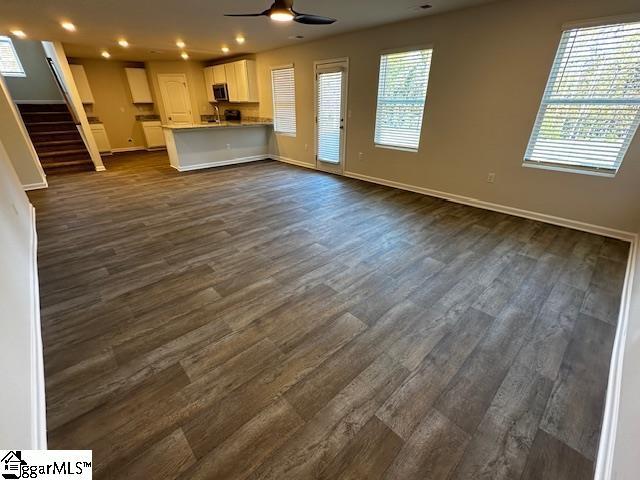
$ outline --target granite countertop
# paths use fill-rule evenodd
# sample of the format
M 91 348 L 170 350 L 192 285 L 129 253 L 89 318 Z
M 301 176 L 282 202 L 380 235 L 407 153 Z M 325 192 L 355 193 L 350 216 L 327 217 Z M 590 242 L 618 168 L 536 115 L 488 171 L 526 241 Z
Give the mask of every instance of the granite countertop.
M 192 130 L 212 128 L 240 128 L 264 126 L 272 126 L 274 122 L 268 121 L 251 121 L 248 120 L 244 121 L 236 122 L 224 121 L 220 122 L 185 125 L 162 125 L 163 128 L 174 130 Z

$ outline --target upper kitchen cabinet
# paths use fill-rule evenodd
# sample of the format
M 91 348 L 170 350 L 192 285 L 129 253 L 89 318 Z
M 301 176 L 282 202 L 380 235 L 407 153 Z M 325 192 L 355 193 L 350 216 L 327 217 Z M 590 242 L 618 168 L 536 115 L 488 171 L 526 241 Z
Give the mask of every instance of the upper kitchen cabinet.
M 153 103 L 153 99 L 151 93 L 146 72 L 144 68 L 125 68 L 125 72 L 127 77 L 133 104 Z
M 258 102 L 257 74 L 256 67 L 256 62 L 253 60 L 241 60 L 235 62 L 224 64 L 229 98 L 229 102 Z
M 227 84 L 227 80 L 225 68 L 224 64 L 204 68 L 204 72 L 205 80 L 205 85 L 207 92 L 207 97 L 209 102 L 216 102 L 213 90 L 213 86 L 217 84 Z
M 83 104 L 94 104 L 94 98 L 91 90 L 89 84 L 87 76 L 84 67 L 81 65 L 70 64 L 69 66 L 80 97 Z

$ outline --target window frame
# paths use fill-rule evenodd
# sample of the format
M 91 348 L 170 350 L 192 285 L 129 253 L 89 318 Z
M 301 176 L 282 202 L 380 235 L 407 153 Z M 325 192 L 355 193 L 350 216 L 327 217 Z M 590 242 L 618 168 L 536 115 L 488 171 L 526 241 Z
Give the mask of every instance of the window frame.
M 423 133 L 425 116 L 427 105 L 427 97 L 429 93 L 428 87 L 433 64 L 433 59 L 435 46 L 432 42 L 427 44 L 409 45 L 387 49 L 379 51 L 378 56 L 377 83 L 374 118 L 373 141 L 374 147 L 384 149 L 400 151 L 410 153 L 417 153 L 420 148 L 420 138 Z M 418 138 L 418 146 L 414 148 L 398 145 L 382 144 L 376 143 L 376 134 L 378 119 L 378 110 L 380 94 L 380 75 L 382 64 L 383 56 L 392 54 L 405 53 L 421 50 L 431 50 L 431 57 L 427 74 L 427 87 L 425 92 L 420 131 Z
M 14 44 L 12 39 L 8 36 L 4 35 L 0 35 L 0 42 L 7 42 L 9 46 L 20 69 L 20 72 L 13 72 L 7 73 L 0 70 L 0 75 L 6 77 L 23 78 L 27 78 L 26 72 L 18 55 Z
M 296 84 L 295 65 L 292 63 L 290 64 L 269 67 L 270 69 L 272 98 L 273 118 L 273 122 L 274 132 L 276 135 L 296 138 L 297 134 L 297 105 Z M 293 121 L 294 127 L 294 131 L 292 132 L 278 131 L 276 123 L 276 105 L 275 84 L 273 75 L 274 71 L 281 70 L 285 70 L 290 68 L 293 72 L 293 87 L 294 109 L 294 117 Z
M 566 32 L 572 30 L 611 26 L 618 24 L 640 22 L 640 14 L 635 13 L 569 22 L 562 24 L 553 60 L 549 68 L 549 73 L 547 79 L 531 129 L 530 135 L 526 145 L 522 163 L 523 167 L 543 170 L 578 174 L 612 178 L 617 175 L 628 152 L 628 148 L 640 129 L 637 125 L 636 131 L 627 137 L 620 150 L 625 152 L 616 168 L 599 168 L 586 165 L 567 164 L 526 159 L 538 122 L 538 118 L 545 105 L 552 105 L 553 102 L 544 104 L 556 64 L 561 58 L 561 49 L 563 38 Z M 591 102 L 592 105 L 604 104 L 607 102 Z M 640 111 L 637 116 L 640 120 Z M 589 102 L 582 102 L 589 105 Z

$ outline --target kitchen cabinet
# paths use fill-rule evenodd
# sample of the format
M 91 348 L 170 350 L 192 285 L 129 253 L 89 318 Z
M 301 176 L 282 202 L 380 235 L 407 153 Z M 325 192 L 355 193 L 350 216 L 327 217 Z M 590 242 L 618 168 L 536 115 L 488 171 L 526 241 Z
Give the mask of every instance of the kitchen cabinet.
M 215 102 L 212 86 L 216 84 L 226 83 L 229 97 L 229 102 L 234 103 L 238 103 L 259 102 L 258 94 L 256 61 L 252 60 L 241 60 L 205 68 L 204 71 L 208 102 Z
M 227 83 L 227 79 L 225 69 L 225 65 L 221 64 L 205 68 L 204 70 L 205 82 L 205 86 L 207 93 L 207 97 L 209 102 L 216 102 L 213 92 L 213 85 L 219 84 L 223 84 Z
M 125 71 L 128 82 L 133 104 L 153 103 L 153 101 L 145 68 L 125 68 Z
M 161 121 L 143 121 L 142 125 L 146 143 L 146 146 L 148 149 L 165 147 L 166 145 L 164 134 L 161 125 Z
M 225 64 L 225 72 L 226 76 L 230 102 L 258 102 L 257 73 L 255 60 L 241 60 L 231 63 Z
M 99 123 L 95 124 L 90 124 L 90 128 L 97 145 L 98 149 L 100 153 L 107 153 L 111 152 L 111 148 L 109 140 L 105 129 L 103 124 Z
M 94 104 L 94 99 L 88 80 L 84 67 L 81 65 L 70 64 L 69 66 L 81 100 L 83 104 Z

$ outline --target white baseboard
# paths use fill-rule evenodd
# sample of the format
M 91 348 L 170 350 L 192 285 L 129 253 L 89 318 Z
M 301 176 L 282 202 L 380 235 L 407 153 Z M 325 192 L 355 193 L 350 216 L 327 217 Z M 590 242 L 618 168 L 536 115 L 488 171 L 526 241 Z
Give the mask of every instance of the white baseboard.
M 178 167 L 171 165 L 180 172 L 184 172 L 221 166 L 246 163 L 251 162 L 264 160 L 271 159 L 271 155 L 257 155 L 246 157 L 242 157 L 231 159 L 204 163 L 186 166 L 178 166 Z
M 119 153 L 130 152 L 135 151 L 146 150 L 146 146 L 135 146 L 131 147 L 127 147 L 113 148 L 111 149 L 111 153 Z
M 613 480 L 613 465 L 616 435 L 619 418 L 619 409 L 621 397 L 623 363 L 630 313 L 631 298 L 634 281 L 640 281 L 635 270 L 636 258 L 640 253 L 639 239 L 637 235 L 631 245 L 622 294 L 620 310 L 610 365 L 605 405 L 596 462 L 594 480 Z
M 157 147 L 146 147 L 145 150 L 151 152 L 167 150 L 166 146 L 161 146 Z
M 98 172 L 102 171 L 106 171 L 106 167 L 103 165 L 99 166 L 97 166 L 95 167 L 95 171 L 99 171 Z
M 46 409 L 42 338 L 41 329 L 38 272 L 37 263 L 37 237 L 35 208 L 31 205 L 31 256 L 30 260 L 31 268 L 30 276 L 31 284 L 31 346 L 30 350 L 31 362 L 31 368 L 30 377 L 32 430 L 31 435 L 31 449 L 47 449 L 46 422 Z
M 499 212 L 525 218 L 596 234 L 632 242 L 636 237 L 635 233 L 623 231 L 569 219 L 488 202 L 473 198 L 430 189 L 360 174 L 353 172 L 344 172 L 345 176 L 357 179 L 413 192 L 445 199 L 453 202 Z
M 278 155 L 271 155 L 270 158 L 286 163 L 287 163 L 298 166 L 312 169 L 316 169 L 315 165 L 303 162 L 297 160 L 282 156 Z
M 48 188 L 48 184 L 46 180 L 46 178 L 43 182 L 23 185 L 23 189 L 26 191 Z

